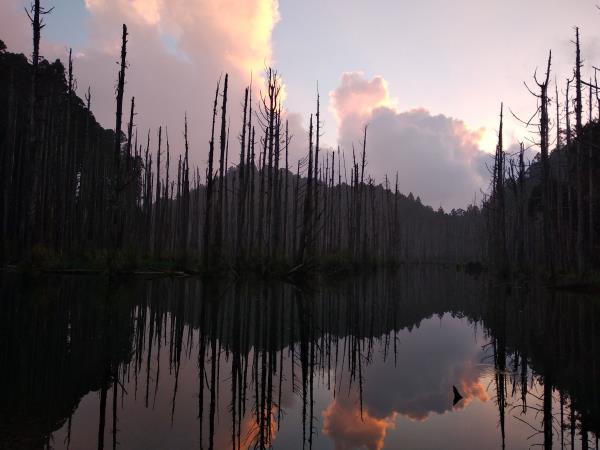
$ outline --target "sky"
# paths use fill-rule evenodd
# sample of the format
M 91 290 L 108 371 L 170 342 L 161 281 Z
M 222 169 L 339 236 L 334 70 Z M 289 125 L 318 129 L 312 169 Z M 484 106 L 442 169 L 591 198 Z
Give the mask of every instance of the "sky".
M 425 204 L 447 208 L 465 207 L 487 190 L 489 157 L 496 144 L 500 101 L 505 102 L 505 142 L 510 150 L 536 130 L 526 130 L 509 112 L 526 119 L 536 111 L 536 102 L 522 83 L 535 87 L 531 77 L 536 69 L 544 70 L 549 50 L 553 51 L 552 82 L 557 79 L 561 98 L 566 78 L 572 75 L 574 26 L 580 26 L 585 77 L 593 75 L 592 65 L 600 66 L 600 11 L 593 0 L 459 0 L 452 2 L 440 0 L 300 0 L 42 0 L 43 6 L 56 8 L 46 18 L 42 36 L 42 54 L 49 59 L 64 58 L 73 47 L 79 95 L 91 85 L 93 113 L 104 126 L 113 128 L 115 104 L 114 94 L 121 24 L 126 22 L 130 30 L 126 97 L 136 96 L 138 132 L 145 135 L 150 128 L 154 140 L 159 125 L 167 126 L 174 148 L 182 148 L 183 116 L 189 114 L 192 163 L 205 166 L 214 88 L 221 74 L 229 73 L 231 130 L 240 130 L 243 90 L 252 81 L 254 96 L 258 98 L 265 65 L 277 68 L 285 87 L 285 112 L 294 138 L 290 149 L 292 161 L 307 153 L 307 131 L 310 112 L 315 113 L 317 90 L 321 100 L 324 147 L 341 148 L 349 160 L 353 146 L 362 146 L 362 128 L 368 124 L 367 171 L 379 183 L 398 174 L 400 191 L 419 195 Z M 9 50 L 31 54 L 30 28 L 24 10 L 29 0 L 3 0 L 0 33 Z

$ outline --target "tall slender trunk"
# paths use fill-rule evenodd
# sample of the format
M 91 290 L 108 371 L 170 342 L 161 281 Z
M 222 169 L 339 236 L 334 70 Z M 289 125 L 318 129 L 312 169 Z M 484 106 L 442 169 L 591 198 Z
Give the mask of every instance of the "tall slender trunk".
M 212 206 L 213 186 L 214 182 L 213 177 L 214 141 L 215 121 L 216 123 L 217 105 L 220 85 L 220 81 L 217 84 L 213 106 L 212 124 L 211 131 L 211 138 L 209 142 L 209 150 L 208 165 L 206 177 L 206 204 L 204 225 L 203 234 L 203 261 L 204 269 L 207 270 L 212 258 L 212 251 L 209 247 L 211 232 Z
M 228 74 L 226 74 L 224 84 L 221 112 L 220 152 L 219 165 L 219 176 L 218 199 L 218 204 L 216 212 L 215 239 L 215 257 L 217 264 L 221 263 L 220 259 L 222 250 L 223 222 L 223 210 L 225 171 L 225 155 L 227 139 L 227 101 L 228 79 Z
M 239 182 L 238 209 L 237 213 L 236 250 L 236 258 L 239 262 L 243 257 L 243 234 L 245 222 L 245 207 L 244 209 L 246 192 L 245 175 L 245 149 L 247 110 L 248 104 L 249 88 L 245 89 L 243 114 L 242 131 L 240 142 L 240 156 L 238 169 L 239 177 Z
M 309 148 L 308 171 L 306 186 L 306 190 L 304 202 L 304 210 L 303 223 L 299 250 L 297 259 L 299 264 L 306 262 L 306 254 L 309 258 L 313 256 L 312 251 L 313 238 L 312 234 L 313 214 L 313 207 L 312 203 L 313 199 L 313 195 L 312 191 L 313 185 L 313 117 L 311 113 L 310 119 L 309 132 Z
M 550 199 L 549 177 L 550 173 L 549 162 L 549 125 L 548 102 L 548 95 L 547 91 L 550 73 L 552 55 L 550 50 L 548 60 L 545 80 L 541 83 L 536 81 L 540 89 L 539 99 L 541 103 L 540 108 L 540 123 L 539 128 L 540 138 L 542 173 L 542 208 L 543 222 L 542 226 L 543 254 L 543 265 L 546 272 L 548 270 L 552 279 L 554 275 L 554 267 L 550 236 L 550 207 L 549 203 Z
M 288 228 L 288 213 L 289 191 L 289 174 L 288 155 L 289 157 L 288 148 L 290 141 L 288 131 L 288 121 L 286 118 L 285 133 L 285 186 L 284 190 L 283 223 L 283 246 L 282 253 L 285 259 L 287 256 Z
M 161 254 L 162 234 L 162 225 L 160 222 L 160 210 L 162 202 L 161 199 L 161 158 L 162 136 L 162 127 L 159 127 L 158 136 L 158 146 L 156 160 L 157 167 L 156 168 L 156 178 L 154 210 L 153 231 L 155 236 L 154 241 L 154 255 L 159 258 Z
M 112 232 L 113 250 L 115 251 L 120 249 L 122 245 L 122 241 L 123 221 L 121 215 L 121 200 L 122 182 L 120 162 L 121 158 L 121 145 L 122 123 L 123 104 L 125 77 L 125 73 L 127 65 L 126 61 L 127 49 L 127 26 L 123 23 L 122 30 L 122 41 L 121 48 L 120 69 L 118 77 L 116 104 L 117 102 L 116 113 L 115 136 L 114 146 L 113 185 L 113 208 Z
M 579 28 L 576 28 L 576 53 L 575 72 L 576 94 L 576 104 L 575 108 L 576 120 L 576 169 L 577 191 L 577 232 L 576 239 L 577 269 L 580 274 L 585 270 L 585 247 L 584 234 L 585 232 L 583 198 L 584 184 L 583 169 L 582 165 L 583 151 L 582 98 L 581 67 L 582 67 L 579 39 Z
M 39 47 L 42 25 L 40 16 L 43 12 L 40 6 L 40 0 L 35 0 L 32 9 L 33 17 L 29 17 L 32 25 L 33 37 L 33 45 L 30 94 L 29 105 L 28 147 L 23 160 L 23 166 L 30 167 L 32 176 L 30 184 L 22 185 L 21 192 L 25 192 L 25 203 L 27 211 L 21 226 L 21 239 L 23 246 L 26 261 L 31 262 L 33 255 L 33 246 L 35 239 L 34 232 L 35 234 L 37 199 L 37 193 L 39 181 L 39 168 L 37 116 L 38 85 L 39 67 Z M 23 178 L 20 183 L 24 183 Z

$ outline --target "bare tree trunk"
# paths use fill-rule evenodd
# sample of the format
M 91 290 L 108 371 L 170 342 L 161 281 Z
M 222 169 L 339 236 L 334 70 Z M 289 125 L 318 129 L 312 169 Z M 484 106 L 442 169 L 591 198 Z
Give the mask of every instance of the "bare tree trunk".
M 360 196 L 360 204 L 362 205 L 364 198 L 364 189 L 365 185 L 364 181 L 364 177 L 366 162 L 366 152 L 367 130 L 367 125 L 364 126 L 363 144 L 363 148 L 361 162 L 361 174 L 359 194 Z M 365 227 L 361 225 L 361 229 L 363 234 L 362 239 L 362 260 L 366 262 L 367 252 L 367 227 L 365 222 Z M 359 220 L 362 221 L 362 214 L 359 215 Z M 366 214 L 365 216 L 365 221 L 366 223 Z M 366 210 L 366 204 L 365 207 Z
M 552 53 L 549 53 L 546 75 L 545 79 L 541 84 L 535 79 L 540 89 L 539 98 L 541 102 L 540 111 L 540 123 L 539 127 L 540 137 L 542 173 L 542 202 L 543 228 L 542 232 L 543 246 L 543 263 L 545 271 L 549 271 L 551 278 L 554 278 L 554 270 L 553 255 L 551 247 L 550 235 L 549 188 L 549 163 L 548 159 L 549 149 L 549 126 L 548 103 L 548 97 L 547 90 L 549 81 Z
M 320 234 L 319 231 L 319 183 L 319 152 L 320 130 L 320 96 L 318 91 L 317 93 L 317 101 L 316 124 L 315 144 L 314 167 L 314 174 L 313 178 L 315 183 L 314 190 L 314 224 L 313 229 L 316 231 L 314 237 L 315 241 L 317 241 Z M 317 247 L 319 242 L 314 242 Z
M 217 264 L 221 264 L 222 241 L 223 231 L 223 212 L 224 186 L 225 156 L 227 137 L 226 124 L 227 126 L 227 100 L 228 78 L 228 73 L 225 76 L 221 113 L 220 153 L 219 166 L 219 178 L 218 201 L 215 231 L 215 256 Z
M 494 169 L 494 186 L 492 196 L 494 201 L 493 205 L 494 227 L 494 252 L 499 271 L 503 274 L 507 268 L 505 217 L 504 180 L 505 171 L 504 166 L 503 135 L 503 104 L 501 104 L 499 132 L 496 153 Z
M 247 111 L 248 104 L 249 88 L 245 88 L 245 92 L 242 128 L 242 132 L 240 140 L 240 160 L 238 168 L 239 176 L 239 193 L 238 200 L 237 223 L 237 227 L 236 238 L 237 242 L 236 249 L 236 258 L 238 262 L 244 259 L 243 254 L 243 228 L 245 224 L 245 199 L 246 195 L 245 172 L 245 147 Z
M 581 59 L 579 40 L 579 28 L 576 28 L 576 64 L 575 71 L 576 93 L 576 105 L 575 109 L 576 119 L 576 134 L 577 138 L 576 145 L 576 154 L 577 204 L 577 236 L 576 240 L 577 268 L 579 275 L 585 270 L 584 214 L 583 199 L 584 182 L 583 177 L 582 157 L 583 149 L 582 143 L 583 135 L 582 112 Z
M 190 201 L 189 164 L 189 153 L 188 130 L 187 113 L 184 120 L 184 139 L 185 151 L 183 171 L 183 192 L 182 199 L 183 203 L 182 208 L 181 231 L 181 237 L 179 245 L 179 252 L 184 261 L 187 261 L 187 254 L 189 245 L 190 233 L 190 219 L 189 215 Z
M 162 225 L 160 222 L 161 198 L 160 196 L 161 192 L 161 158 L 162 136 L 162 127 L 159 127 L 158 136 L 158 146 L 156 159 L 157 163 L 156 174 L 156 191 L 155 193 L 153 229 L 154 235 L 154 257 L 160 258 L 161 254 L 162 234 Z
M 288 215 L 289 191 L 289 176 L 288 153 L 288 148 L 290 140 L 288 132 L 288 121 L 286 118 L 285 133 L 285 179 L 284 200 L 283 213 L 284 217 L 283 224 L 283 246 L 282 253 L 285 259 L 287 256 L 288 228 L 288 221 L 289 213 Z
M 304 204 L 304 211 L 302 231 L 300 241 L 300 245 L 297 258 L 299 264 L 306 262 L 306 253 L 309 259 L 312 255 L 311 249 L 312 243 L 312 227 L 311 227 L 313 220 L 312 202 L 313 166 L 313 117 L 311 113 L 310 119 L 309 132 L 309 148 L 308 171 Z
M 220 85 L 218 81 L 215 93 L 215 97 L 213 107 L 212 125 L 211 132 L 211 139 L 209 143 L 209 153 L 208 166 L 206 178 L 206 205 L 204 226 L 203 235 L 203 260 L 204 270 L 208 269 L 209 264 L 212 258 L 211 251 L 209 246 L 211 231 L 212 194 L 213 192 L 213 170 L 214 148 L 214 135 L 217 109 L 217 105 Z
M 23 166 L 30 166 L 32 175 L 31 183 L 23 187 L 22 191 L 27 193 L 25 202 L 27 209 L 27 213 L 21 227 L 22 240 L 25 259 L 28 263 L 32 261 L 33 253 L 34 236 L 36 223 L 37 193 L 39 181 L 38 144 L 37 113 L 39 60 L 39 46 L 41 35 L 41 30 L 43 26 L 40 16 L 46 12 L 40 6 L 40 0 L 35 0 L 31 10 L 33 17 L 29 16 L 33 32 L 33 46 L 29 114 L 28 141 L 28 147 L 26 155 L 23 162 Z
M 116 103 L 117 101 L 114 150 L 114 190 L 112 231 L 113 251 L 120 250 L 122 243 L 123 221 L 121 215 L 121 198 L 122 183 L 120 162 L 121 156 L 121 144 L 122 122 L 123 102 L 126 66 L 127 44 L 127 27 L 123 23 L 122 30 L 122 38 L 120 68 L 118 79 Z

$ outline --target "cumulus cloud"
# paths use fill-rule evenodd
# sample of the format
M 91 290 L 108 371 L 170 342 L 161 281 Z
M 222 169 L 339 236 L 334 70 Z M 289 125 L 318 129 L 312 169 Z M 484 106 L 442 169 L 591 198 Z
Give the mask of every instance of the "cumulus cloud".
M 339 87 L 330 93 L 331 108 L 338 121 L 338 138 L 343 148 L 348 149 L 362 141 L 362 127 L 368 124 L 367 150 L 369 173 L 380 182 L 386 174 L 393 177 L 398 170 L 401 190 L 406 193 L 410 191 L 421 196 L 424 202 L 436 207 L 440 204 L 446 208 L 465 207 L 479 190 L 487 185 L 488 174 L 485 164 L 490 157 L 480 149 L 479 143 L 484 130 L 472 130 L 461 120 L 440 114 L 434 115 L 422 108 L 405 111 L 399 111 L 390 95 L 387 83 L 381 76 L 367 80 L 361 72 L 343 73 Z
M 395 427 L 395 420 L 396 414 L 392 413 L 389 417 L 381 418 L 377 418 L 370 415 L 368 410 L 364 410 L 361 417 L 360 409 L 355 398 L 348 398 L 342 397 L 333 401 L 322 414 L 324 419 L 323 426 L 323 432 L 327 435 L 333 437 L 336 450 L 352 450 L 358 448 L 365 448 L 368 450 L 379 450 L 383 448 L 387 430 Z
M 374 108 L 385 106 L 391 107 L 393 104 L 389 96 L 388 84 L 382 77 L 377 76 L 368 81 L 361 72 L 347 72 L 342 75 L 340 84 L 335 90 L 330 93 L 330 100 L 332 109 L 334 114 L 341 126 L 347 126 L 349 120 L 356 121 L 363 121 L 368 118 Z
M 277 0 L 193 0 L 86 0 L 86 5 L 92 14 L 92 27 L 125 21 L 137 26 L 155 27 L 160 32 L 168 32 L 175 36 L 179 48 L 195 62 L 199 63 L 216 58 L 221 64 L 217 71 L 235 68 L 248 77 L 251 71 L 260 72 L 271 59 L 271 34 L 274 26 L 279 19 Z M 96 38 L 102 39 L 106 38 L 102 29 L 96 29 Z M 213 69 L 201 66 L 197 69 Z

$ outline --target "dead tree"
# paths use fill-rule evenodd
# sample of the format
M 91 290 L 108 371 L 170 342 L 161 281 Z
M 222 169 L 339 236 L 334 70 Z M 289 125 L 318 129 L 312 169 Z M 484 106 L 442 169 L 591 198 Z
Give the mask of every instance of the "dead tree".
M 155 190 L 156 188 L 154 206 L 155 204 L 154 213 L 154 224 L 153 228 L 155 237 L 154 238 L 154 253 L 156 257 L 160 257 L 162 240 L 162 234 L 160 221 L 161 199 L 161 173 L 162 127 L 159 127 L 158 134 L 158 146 L 156 158 L 156 183 Z
M 576 254 L 577 267 L 578 273 L 582 273 L 585 268 L 584 215 L 583 200 L 584 182 L 583 178 L 582 156 L 583 150 L 582 145 L 583 135 L 582 112 L 582 91 L 581 68 L 582 67 L 579 36 L 579 28 L 576 28 L 576 50 L 575 73 L 576 95 L 575 113 L 576 117 L 576 152 L 575 156 L 576 160 L 577 204 L 576 203 L 577 213 Z
M 313 240 L 312 232 L 313 202 L 313 195 L 312 191 L 313 187 L 313 117 L 311 113 L 309 127 L 309 144 L 308 167 L 304 205 L 303 223 L 299 250 L 297 260 L 299 264 L 306 262 L 307 254 L 309 259 L 312 256 L 311 248 Z
M 21 223 L 21 241 L 23 245 L 25 260 L 31 263 L 35 234 L 38 188 L 40 175 L 39 171 L 38 126 L 37 121 L 38 109 L 37 105 L 38 101 L 39 55 L 39 47 L 41 36 L 41 31 L 44 26 L 42 16 L 51 12 L 53 8 L 46 10 L 40 6 L 40 0 L 35 0 L 31 8 L 31 14 L 26 10 L 32 27 L 33 35 L 33 45 L 31 79 L 29 106 L 28 140 L 28 148 L 22 163 L 24 168 L 30 166 L 32 175 L 31 182 L 22 184 L 21 192 L 25 192 L 25 202 L 27 213 Z
M 211 250 L 209 249 L 209 245 L 211 232 L 212 200 L 214 185 L 213 173 L 214 147 L 214 137 L 217 108 L 218 99 L 220 84 L 220 80 L 217 84 L 213 106 L 212 124 L 211 131 L 211 138 L 209 142 L 209 148 L 208 165 L 206 177 L 206 202 L 203 235 L 203 262 L 205 270 L 208 268 L 211 258 Z
M 218 200 L 218 204 L 216 212 L 215 235 L 215 254 L 216 262 L 220 263 L 222 248 L 223 224 L 223 212 L 224 191 L 225 187 L 224 183 L 225 179 L 225 156 L 227 141 L 227 101 L 228 79 L 228 74 L 225 74 L 221 112 L 220 150 L 219 167 L 219 179 Z
M 539 108 L 540 119 L 539 128 L 542 170 L 541 184 L 542 192 L 542 218 L 543 262 L 545 269 L 550 271 L 550 276 L 554 277 L 554 268 L 550 237 L 550 209 L 549 200 L 550 196 L 549 187 L 549 177 L 550 173 L 549 166 L 549 128 L 548 99 L 548 88 L 550 73 L 552 53 L 550 51 L 547 64 L 547 68 L 545 78 L 543 82 L 539 82 L 536 75 L 534 73 L 534 79 L 540 90 L 540 95 L 534 94 L 540 101 L 540 110 Z
M 285 259 L 287 255 L 288 227 L 287 228 L 288 221 L 289 187 L 289 172 L 288 157 L 289 155 L 288 148 L 290 141 L 288 126 L 288 121 L 286 118 L 285 131 L 285 179 L 284 200 L 283 213 L 284 217 L 283 224 L 283 246 L 282 253 Z
M 503 105 L 501 102 L 499 131 L 494 164 L 492 196 L 493 235 L 493 245 L 492 249 L 499 273 L 505 272 L 507 268 L 507 264 L 505 220 L 505 208 L 504 177 L 505 175 L 504 162 L 505 157 L 503 147 Z
M 240 138 L 240 154 L 238 170 L 239 174 L 239 184 L 238 207 L 237 215 L 236 250 L 235 254 L 238 261 L 242 260 L 243 254 L 243 228 L 245 220 L 245 207 L 246 188 L 245 177 L 245 160 L 246 138 L 246 126 L 249 92 L 249 88 L 245 89 L 242 127 L 242 132 Z
M 112 230 L 113 236 L 113 250 L 117 250 L 121 248 L 123 222 L 121 212 L 121 203 L 122 179 L 120 171 L 122 122 L 123 104 L 125 77 L 127 48 L 127 26 L 123 23 L 122 30 L 122 40 L 121 49 L 120 68 L 118 77 L 116 103 L 117 103 L 116 112 L 115 137 L 114 146 L 114 165 L 113 210 Z

